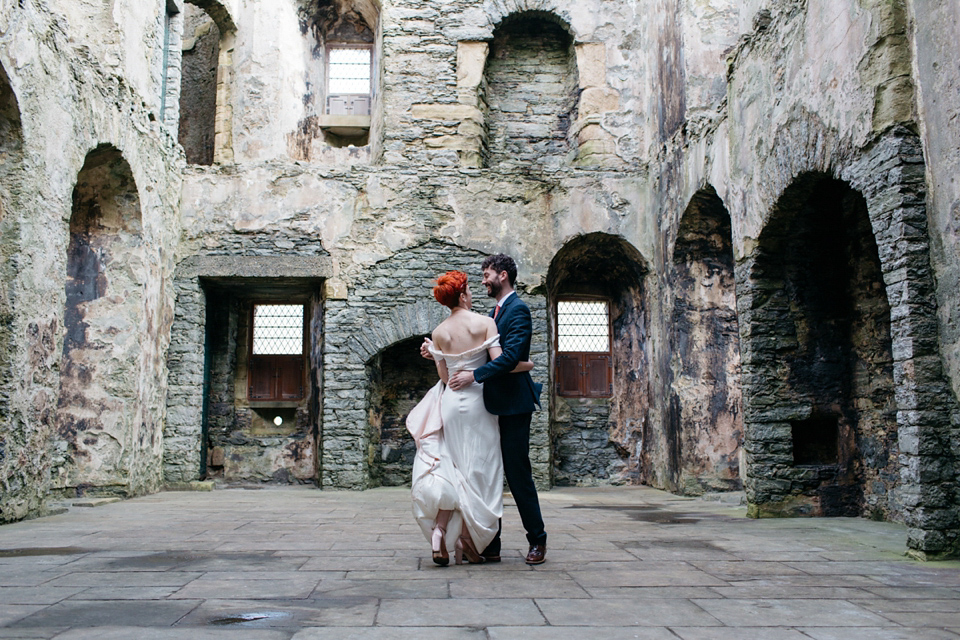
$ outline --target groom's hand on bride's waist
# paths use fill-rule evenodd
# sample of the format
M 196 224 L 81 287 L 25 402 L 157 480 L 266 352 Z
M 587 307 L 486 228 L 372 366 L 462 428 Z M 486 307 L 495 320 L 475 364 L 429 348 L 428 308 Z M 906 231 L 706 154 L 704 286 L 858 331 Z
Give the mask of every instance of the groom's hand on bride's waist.
M 449 377 L 448 386 L 455 391 L 461 390 L 474 383 L 475 381 L 474 375 L 472 371 L 458 371 Z

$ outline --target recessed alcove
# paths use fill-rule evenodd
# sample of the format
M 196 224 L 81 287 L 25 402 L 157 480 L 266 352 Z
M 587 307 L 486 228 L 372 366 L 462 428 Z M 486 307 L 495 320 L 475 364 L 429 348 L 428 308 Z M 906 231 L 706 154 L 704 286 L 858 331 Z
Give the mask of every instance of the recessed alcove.
M 546 12 L 530 11 L 508 15 L 495 29 L 485 70 L 487 114 L 487 164 L 492 168 L 520 167 L 555 170 L 568 161 L 570 125 L 576 118 L 576 107 L 579 94 L 579 80 L 573 38 L 565 24 L 554 15 Z
M 368 412 L 371 431 L 370 438 L 372 451 L 371 478 L 373 483 L 385 486 L 404 486 L 410 484 L 413 460 L 416 453 L 415 443 L 406 428 L 406 417 L 409 412 L 439 380 L 435 363 L 420 356 L 419 349 L 424 337 L 419 335 L 398 342 L 379 353 L 367 365 L 368 378 L 370 382 Z
M 782 194 L 762 235 L 749 286 L 764 294 L 755 298 L 750 314 L 751 389 L 753 397 L 776 399 L 761 411 L 755 410 L 745 428 L 754 487 L 766 476 L 790 480 L 784 494 L 763 493 L 763 501 L 781 505 L 788 499 L 807 505 L 804 511 L 815 515 L 888 517 L 898 509 L 891 499 L 898 477 L 898 446 L 894 389 L 890 307 L 882 274 L 879 252 L 863 195 L 843 182 L 821 174 L 803 174 Z

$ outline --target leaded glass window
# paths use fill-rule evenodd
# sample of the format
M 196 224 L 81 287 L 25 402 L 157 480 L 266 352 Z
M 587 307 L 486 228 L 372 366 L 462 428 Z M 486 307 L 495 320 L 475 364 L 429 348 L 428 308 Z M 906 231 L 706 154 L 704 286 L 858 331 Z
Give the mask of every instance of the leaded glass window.
M 558 348 L 558 352 L 602 353 L 610 351 L 609 321 L 609 304 L 605 301 L 570 300 L 557 302 Z
M 569 299 L 557 301 L 556 312 L 557 326 L 555 383 L 557 395 L 571 397 L 608 397 L 612 395 L 612 364 L 609 301 L 596 299 Z
M 252 355 L 301 355 L 303 351 L 304 305 L 275 305 L 259 304 L 254 306 L 253 327 L 253 336 Z
M 330 47 L 328 65 L 328 94 L 369 94 L 371 86 L 371 48 L 362 47 Z

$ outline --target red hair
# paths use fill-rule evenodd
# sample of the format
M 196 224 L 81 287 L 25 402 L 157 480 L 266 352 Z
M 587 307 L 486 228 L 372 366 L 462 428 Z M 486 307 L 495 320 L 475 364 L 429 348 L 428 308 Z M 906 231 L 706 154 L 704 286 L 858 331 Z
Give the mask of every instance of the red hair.
M 459 296 L 467 290 L 467 276 L 464 272 L 458 271 L 449 271 L 436 279 L 437 284 L 433 289 L 433 295 L 438 302 L 451 309 L 457 306 L 459 302 Z

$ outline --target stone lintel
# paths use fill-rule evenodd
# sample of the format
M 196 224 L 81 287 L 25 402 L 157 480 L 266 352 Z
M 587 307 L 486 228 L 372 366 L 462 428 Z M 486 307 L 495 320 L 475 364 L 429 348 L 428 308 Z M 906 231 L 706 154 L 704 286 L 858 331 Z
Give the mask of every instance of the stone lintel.
M 306 279 L 321 280 L 333 276 L 333 259 L 328 256 L 217 256 L 197 255 L 184 259 L 178 266 L 178 276 L 192 278 L 260 278 L 283 279 Z

